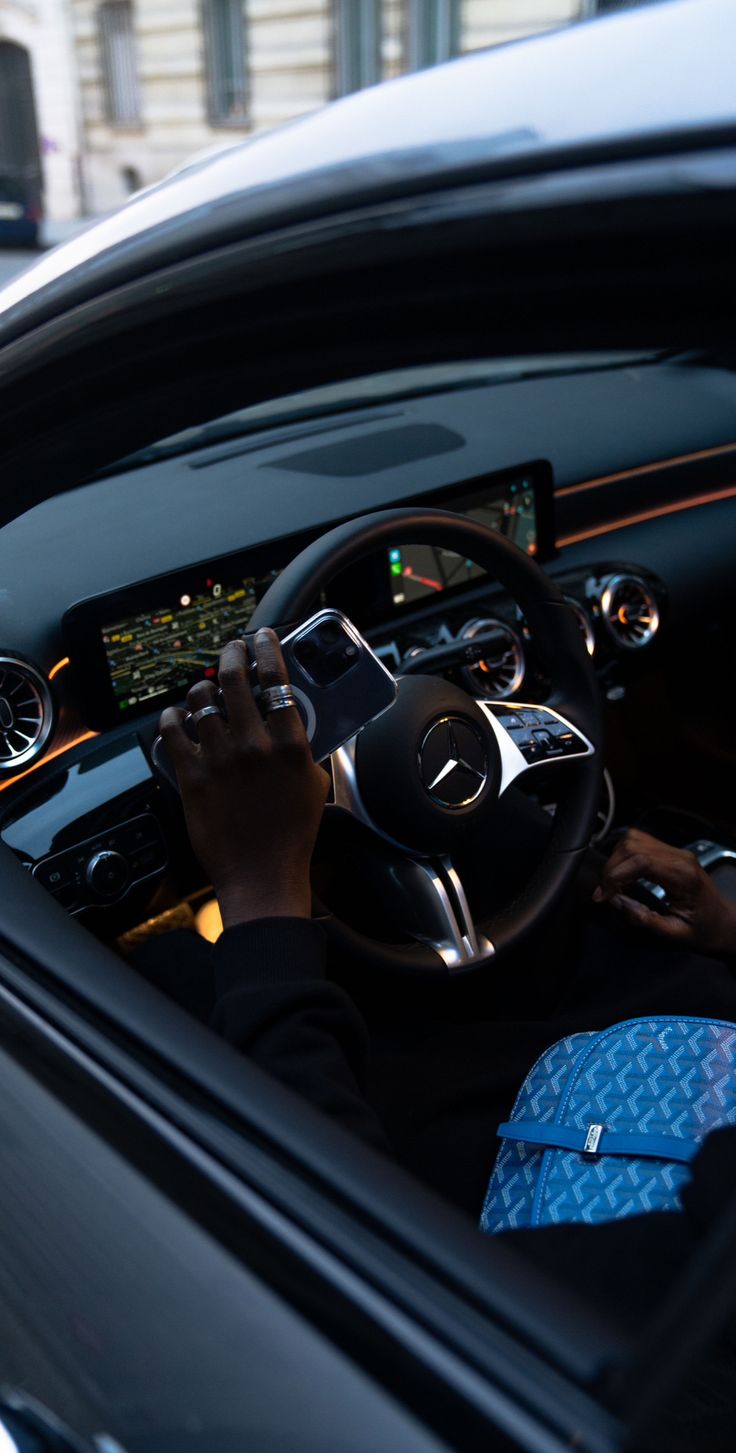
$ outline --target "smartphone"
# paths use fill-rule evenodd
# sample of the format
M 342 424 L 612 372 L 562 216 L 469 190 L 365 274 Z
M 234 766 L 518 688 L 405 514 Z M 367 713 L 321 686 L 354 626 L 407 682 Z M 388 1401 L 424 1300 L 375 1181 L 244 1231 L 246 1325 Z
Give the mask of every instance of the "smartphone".
M 282 639 L 281 646 L 289 677 L 315 761 L 323 760 L 392 705 L 397 693 L 396 681 L 349 619 L 337 609 L 323 609 Z M 153 765 L 172 785 L 177 786 L 176 776 L 162 737 L 157 735 L 152 748 Z M 256 701 L 260 695 L 251 637 L 244 638 L 251 661 L 252 685 Z

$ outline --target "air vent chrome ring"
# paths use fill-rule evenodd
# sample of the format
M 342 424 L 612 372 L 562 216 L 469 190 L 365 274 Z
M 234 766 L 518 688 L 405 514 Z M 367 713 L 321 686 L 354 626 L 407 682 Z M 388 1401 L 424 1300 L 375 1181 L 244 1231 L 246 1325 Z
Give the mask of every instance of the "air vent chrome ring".
M 600 599 L 601 616 L 608 631 L 618 645 L 627 650 L 639 649 L 649 644 L 659 628 L 660 616 L 656 599 L 650 585 L 637 575 L 621 573 L 611 576 L 604 583 Z
M 483 684 L 483 694 L 494 699 L 505 699 L 513 695 L 522 684 L 525 673 L 525 659 L 522 641 L 516 631 L 499 619 L 481 618 L 468 621 L 459 634 L 459 639 L 473 639 L 476 635 L 498 631 L 498 650 L 494 649 L 493 654 L 476 665 L 465 668 L 470 674 L 474 685 Z
M 54 705 L 48 682 L 37 668 L 21 657 L 0 652 L 0 775 L 6 775 L 26 767 L 42 753 L 52 730 L 54 719 Z

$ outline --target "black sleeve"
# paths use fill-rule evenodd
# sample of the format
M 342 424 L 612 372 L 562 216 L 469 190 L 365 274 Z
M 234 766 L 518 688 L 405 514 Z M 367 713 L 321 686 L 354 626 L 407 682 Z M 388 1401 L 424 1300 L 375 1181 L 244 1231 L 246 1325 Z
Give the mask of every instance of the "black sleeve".
M 313 920 L 272 918 L 247 923 L 226 930 L 215 945 L 213 955 L 216 1004 L 210 1021 L 215 1031 L 276 1078 L 369 1143 L 384 1150 L 388 1149 L 381 1125 L 364 1096 L 369 1043 L 365 1025 L 346 993 L 325 978 L 325 939 L 320 925 Z

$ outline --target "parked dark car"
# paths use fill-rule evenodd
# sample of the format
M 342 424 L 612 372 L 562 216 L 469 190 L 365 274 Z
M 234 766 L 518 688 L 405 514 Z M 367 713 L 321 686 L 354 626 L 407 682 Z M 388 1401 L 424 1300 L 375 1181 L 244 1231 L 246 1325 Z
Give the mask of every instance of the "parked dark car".
M 193 921 L 209 890 L 188 846 L 179 800 L 150 765 L 160 709 L 214 662 L 221 641 L 259 616 L 303 618 L 316 588 L 347 611 L 396 674 L 421 670 L 458 691 L 532 709 L 559 686 L 591 749 L 577 765 L 534 759 L 526 790 L 576 829 L 512 906 L 488 901 L 488 883 L 461 839 L 390 859 L 360 814 L 350 751 L 337 761 L 317 869 L 336 975 L 345 963 L 420 1027 L 433 993 L 448 1029 L 507 987 L 529 997 L 555 944 L 555 909 L 578 913 L 575 878 L 593 836 L 664 805 L 710 822 L 719 844 L 734 843 L 736 774 L 730 693 L 736 595 L 734 276 L 736 133 L 732 77 L 736 22 L 730 0 L 678 0 L 480 55 L 358 95 L 296 125 L 183 171 L 40 262 L 0 292 L 0 1086 L 0 1425 L 9 1448 L 225 1453 L 245 1448 L 342 1450 L 714 1448 L 713 1408 L 733 1419 L 733 1369 L 725 1337 L 736 1298 L 733 1207 L 641 1319 L 620 1314 L 615 1257 L 602 1296 L 584 1267 L 564 1278 L 503 1238 L 481 1236 L 473 1219 L 284 1088 L 143 979 L 128 955 L 154 932 Z M 520 543 L 520 596 L 459 553 L 460 530 L 479 520 Z M 572 604 L 559 638 L 535 595 L 551 577 Z M 425 512 L 453 510 L 453 558 Z M 385 810 L 396 811 L 403 775 L 389 742 L 382 757 L 396 782 Z
M 0 244 L 33 247 L 37 246 L 42 212 L 38 188 L 30 186 L 20 178 L 0 173 Z

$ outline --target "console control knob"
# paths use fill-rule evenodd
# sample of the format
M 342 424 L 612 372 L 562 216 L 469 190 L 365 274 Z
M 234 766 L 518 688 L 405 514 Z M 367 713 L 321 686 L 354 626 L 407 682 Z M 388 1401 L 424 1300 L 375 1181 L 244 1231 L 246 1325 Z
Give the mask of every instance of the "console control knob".
M 87 884 L 95 893 L 104 898 L 115 898 L 127 887 L 130 874 L 128 862 L 121 853 L 111 850 L 102 850 L 93 854 L 87 863 L 85 870 L 85 877 Z

